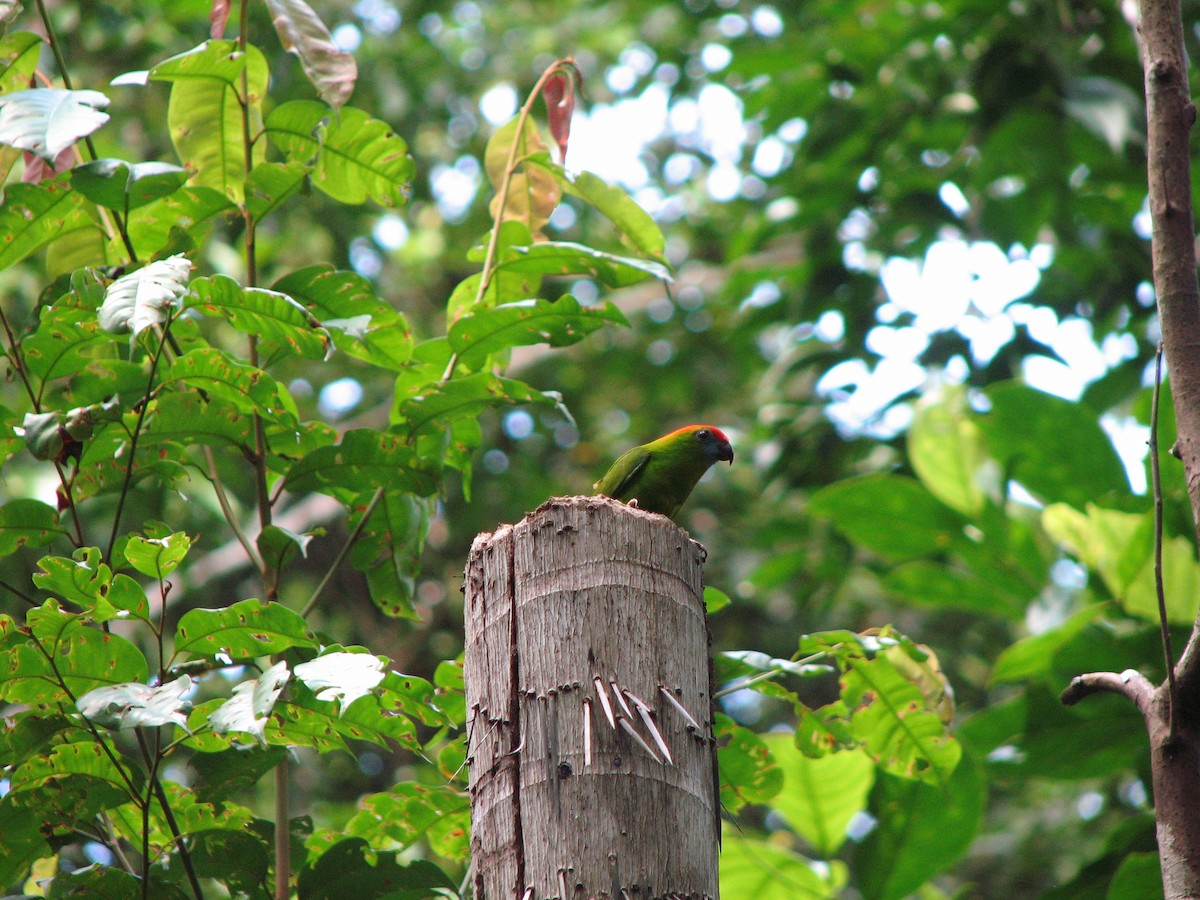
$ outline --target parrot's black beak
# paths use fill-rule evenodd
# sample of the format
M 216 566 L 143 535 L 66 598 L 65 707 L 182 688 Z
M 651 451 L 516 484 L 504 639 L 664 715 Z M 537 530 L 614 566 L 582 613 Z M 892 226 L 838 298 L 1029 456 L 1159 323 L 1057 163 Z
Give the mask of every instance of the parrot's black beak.
M 718 460 L 728 461 L 731 466 L 734 459 L 734 452 L 732 446 L 728 443 L 723 443 L 718 448 Z

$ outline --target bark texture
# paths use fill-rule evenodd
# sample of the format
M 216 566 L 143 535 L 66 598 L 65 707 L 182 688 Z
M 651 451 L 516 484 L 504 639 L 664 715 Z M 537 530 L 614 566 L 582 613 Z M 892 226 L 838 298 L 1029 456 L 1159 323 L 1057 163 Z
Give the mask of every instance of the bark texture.
M 475 538 L 466 570 L 466 675 L 474 885 L 476 898 L 602 898 L 717 897 L 719 826 L 708 641 L 702 593 L 703 548 L 666 518 L 630 508 L 604 497 L 554 498 L 519 523 Z
M 1190 97 L 1179 0 L 1141 0 L 1139 25 L 1147 102 L 1148 193 L 1152 224 L 1153 279 L 1177 425 L 1176 451 L 1183 464 L 1194 521 L 1200 530 L 1200 288 L 1197 284 L 1195 238 L 1190 167 L 1190 135 L 1197 113 Z M 1073 703 L 1098 690 L 1125 694 L 1143 712 L 1149 737 L 1157 837 L 1165 900 L 1200 898 L 1200 617 L 1175 669 L 1177 694 L 1173 698 L 1170 681 L 1154 687 L 1138 672 L 1094 673 L 1077 677 L 1062 695 L 1065 703 Z

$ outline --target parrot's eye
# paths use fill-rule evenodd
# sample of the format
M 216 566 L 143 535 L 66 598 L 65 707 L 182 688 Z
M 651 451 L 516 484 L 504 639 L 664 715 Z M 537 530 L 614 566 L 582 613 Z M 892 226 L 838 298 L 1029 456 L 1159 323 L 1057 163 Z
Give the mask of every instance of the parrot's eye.
M 697 432 L 697 436 L 701 441 L 705 441 L 711 438 L 711 432 L 707 429 L 702 429 Z

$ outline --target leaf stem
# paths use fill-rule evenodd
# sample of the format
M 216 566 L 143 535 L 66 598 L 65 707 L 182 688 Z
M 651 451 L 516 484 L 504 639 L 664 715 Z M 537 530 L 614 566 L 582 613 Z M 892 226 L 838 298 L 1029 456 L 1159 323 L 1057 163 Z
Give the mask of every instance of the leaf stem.
M 254 545 L 242 529 L 232 508 L 222 482 L 211 447 L 204 446 L 202 450 L 208 469 L 209 478 L 220 507 L 225 518 L 238 540 L 257 569 L 262 571 L 264 566 L 263 560 Z

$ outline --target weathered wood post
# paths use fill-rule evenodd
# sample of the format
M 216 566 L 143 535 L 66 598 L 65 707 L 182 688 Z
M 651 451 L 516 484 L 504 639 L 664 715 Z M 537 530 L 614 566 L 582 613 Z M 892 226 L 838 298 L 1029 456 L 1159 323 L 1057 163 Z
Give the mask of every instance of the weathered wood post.
M 521 521 L 475 539 L 466 568 L 466 685 L 474 883 L 476 900 L 716 898 L 719 842 L 718 790 L 711 716 L 711 680 L 701 574 L 704 549 L 670 520 L 600 497 L 554 498 Z

